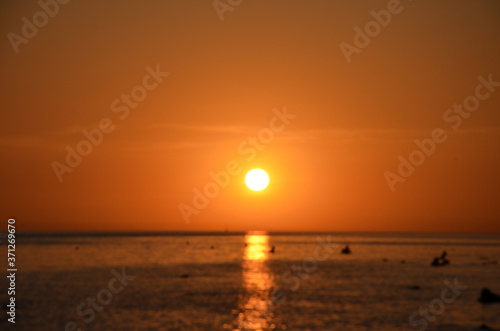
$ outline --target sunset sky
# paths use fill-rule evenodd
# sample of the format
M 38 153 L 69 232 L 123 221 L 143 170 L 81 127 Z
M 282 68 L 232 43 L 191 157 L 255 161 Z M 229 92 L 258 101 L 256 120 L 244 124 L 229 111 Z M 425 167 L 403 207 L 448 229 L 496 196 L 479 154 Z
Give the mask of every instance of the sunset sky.
M 500 233 L 500 3 L 494 0 L 464 1 L 275 1 L 206 1 L 70 1 L 66 4 L 43 0 L 50 15 L 37 13 L 43 10 L 37 1 L 3 1 L 0 12 L 2 25 L 0 150 L 1 219 L 15 218 L 20 231 L 194 231 L 209 230 L 441 232 Z M 442 142 L 433 142 L 435 151 L 413 153 L 414 159 L 424 155 L 423 163 L 404 175 L 399 172 L 401 155 L 406 161 L 417 148 L 415 140 L 432 139 L 435 128 Z M 198 190 L 204 195 L 207 183 L 215 183 L 210 174 L 226 171 L 230 166 L 229 185 L 212 184 L 208 204 L 186 219 L 180 209 L 193 208 Z M 266 191 L 252 192 L 244 184 L 245 173 L 254 167 L 266 170 L 271 180 Z M 88 155 L 71 158 L 67 159 L 68 150 L 78 150 Z M 465 104 L 460 113 L 453 106 Z

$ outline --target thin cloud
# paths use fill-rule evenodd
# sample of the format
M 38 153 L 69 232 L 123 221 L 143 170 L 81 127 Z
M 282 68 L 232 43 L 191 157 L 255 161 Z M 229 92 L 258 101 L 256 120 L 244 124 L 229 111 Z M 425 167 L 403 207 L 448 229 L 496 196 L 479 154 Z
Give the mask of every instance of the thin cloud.
M 150 126 L 153 128 L 170 129 L 186 131 L 204 132 L 227 133 L 246 133 L 251 132 L 252 128 L 245 126 L 238 126 L 234 125 L 224 126 L 218 126 L 196 125 L 174 124 L 154 124 Z
M 52 142 L 40 137 L 30 136 L 8 136 L 6 137 L 0 137 L 0 146 L 23 147 L 34 147 L 49 144 Z
M 429 129 L 415 129 L 383 128 L 365 129 L 325 128 L 320 129 L 311 129 L 299 131 L 283 132 L 281 138 L 285 140 L 301 142 L 324 141 L 351 142 L 362 141 L 385 142 L 412 142 L 416 139 L 430 136 L 435 128 Z M 444 130 L 447 135 L 496 135 L 500 134 L 500 128 L 466 128 L 468 129 L 451 130 L 453 129 Z

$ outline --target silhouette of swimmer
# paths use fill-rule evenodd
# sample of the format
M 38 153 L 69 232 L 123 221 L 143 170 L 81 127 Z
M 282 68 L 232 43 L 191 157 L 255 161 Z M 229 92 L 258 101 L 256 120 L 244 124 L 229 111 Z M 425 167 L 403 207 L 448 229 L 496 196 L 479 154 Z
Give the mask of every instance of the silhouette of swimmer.
M 273 245 L 269 252 L 271 253 L 275 253 L 275 246 Z
M 436 266 L 434 267 L 449 265 L 450 263 L 448 259 L 446 259 L 447 253 L 446 251 L 443 251 L 442 255 L 439 257 L 435 257 L 431 264 L 431 266 Z
M 500 296 L 492 292 L 487 288 L 483 288 L 481 292 L 480 296 L 478 299 L 479 302 L 484 303 L 500 303 Z
M 351 251 L 348 245 L 346 245 L 341 251 L 342 254 L 350 254 L 351 252 Z
M 442 260 L 441 258 L 435 257 L 432 263 L 431 262 L 431 266 L 441 266 L 450 265 L 449 260 L 446 259 Z

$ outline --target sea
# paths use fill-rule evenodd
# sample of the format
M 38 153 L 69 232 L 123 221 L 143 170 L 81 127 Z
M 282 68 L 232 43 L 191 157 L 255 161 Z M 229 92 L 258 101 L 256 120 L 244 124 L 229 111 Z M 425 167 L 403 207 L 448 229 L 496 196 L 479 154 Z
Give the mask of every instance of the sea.
M 2 307 L 0 330 L 82 330 L 205 330 L 209 331 L 278 330 L 378 330 L 382 331 L 401 330 L 500 330 L 500 303 L 481 304 L 478 300 L 483 287 L 500 294 L 500 235 L 432 234 L 306 233 L 271 233 L 259 232 L 237 233 L 178 233 L 19 233 L 16 243 L 15 304 L 15 323 L 9 322 L 11 297 L 8 293 L 12 278 L 8 278 L 6 244 L 2 239 L 2 265 L 0 285 L 0 300 Z M 439 266 L 430 266 L 434 258 L 443 256 L 450 264 Z M 342 254 L 347 245 L 350 254 Z

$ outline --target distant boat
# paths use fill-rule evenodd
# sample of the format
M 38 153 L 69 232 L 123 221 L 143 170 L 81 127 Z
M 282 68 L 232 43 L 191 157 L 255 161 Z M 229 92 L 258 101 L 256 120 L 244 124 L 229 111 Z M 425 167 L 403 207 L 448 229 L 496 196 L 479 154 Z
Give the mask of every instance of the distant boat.
M 348 245 L 346 245 L 341 251 L 342 254 L 350 254 L 351 252 L 351 251 Z
M 271 253 L 275 253 L 275 246 L 273 245 L 269 252 Z

